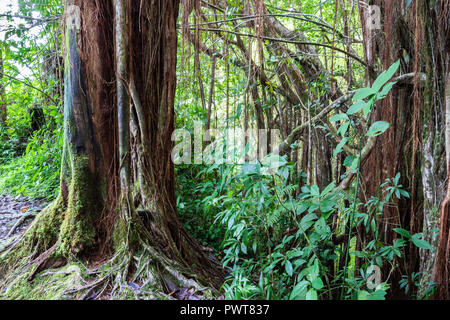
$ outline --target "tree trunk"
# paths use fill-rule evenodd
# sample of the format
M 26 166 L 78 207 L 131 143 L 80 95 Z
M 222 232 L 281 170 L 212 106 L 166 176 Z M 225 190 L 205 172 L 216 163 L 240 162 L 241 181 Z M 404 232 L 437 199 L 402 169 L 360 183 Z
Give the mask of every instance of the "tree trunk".
M 367 200 L 372 196 L 381 196 L 380 186 L 386 179 L 395 177 L 397 171 L 401 173 L 400 183 L 411 193 L 411 199 L 415 199 L 413 204 L 409 199 L 396 201 L 396 206 L 385 206 L 379 225 L 379 240 L 390 246 L 398 236 L 392 229 L 398 227 L 409 229 L 414 220 L 414 230 L 409 230 L 413 233 L 421 232 L 422 210 L 420 200 L 420 175 L 417 163 L 414 170 L 415 176 L 411 170 L 411 162 L 412 156 L 417 157 L 418 152 L 413 153 L 413 144 L 418 139 L 419 133 L 413 136 L 414 112 L 414 102 L 411 97 L 412 85 L 401 88 L 396 86 L 387 97 L 376 106 L 373 113 L 372 121 L 384 120 L 392 125 L 386 133 L 377 138 L 375 147 L 362 167 L 363 200 Z M 369 30 L 370 47 L 366 44 L 366 54 L 366 60 L 375 62 L 379 57 L 380 69 L 386 69 L 398 59 L 402 60 L 401 73 L 413 72 L 413 58 L 406 62 L 403 58 L 403 51 L 407 52 L 409 57 L 415 57 L 414 48 L 405 46 L 411 39 L 407 38 L 410 30 L 405 19 L 405 8 L 402 2 L 389 0 L 381 1 L 376 0 L 369 3 L 380 6 L 383 24 L 382 25 L 383 30 Z M 416 257 L 407 253 L 408 268 L 402 265 L 394 270 L 386 265 L 383 269 L 383 279 L 390 277 L 389 281 L 392 285 L 391 294 L 398 298 L 404 295 L 398 284 L 402 274 L 419 271 Z M 360 235 L 364 242 L 371 241 Z M 410 180 L 414 175 L 414 181 Z
M 397 59 L 401 59 L 401 74 L 415 72 L 413 83 L 397 84 L 388 96 L 375 108 L 372 121 L 383 120 L 390 122 L 391 126 L 385 134 L 377 138 L 375 148 L 362 168 L 363 200 L 380 194 L 379 185 L 399 172 L 401 173 L 400 183 L 410 194 L 411 198 L 396 201 L 396 206 L 384 207 L 379 226 L 380 240 L 389 246 L 398 236 L 392 229 L 396 227 L 406 228 L 411 234 L 424 232 L 424 238 L 432 243 L 432 229 L 436 226 L 435 211 L 443 195 L 439 191 L 445 178 L 439 164 L 442 147 L 441 134 L 443 125 L 442 86 L 444 71 L 442 64 L 443 55 L 441 46 L 446 47 L 448 30 L 448 8 L 444 9 L 445 1 L 414 1 L 408 5 L 404 2 L 388 0 L 382 1 L 370 1 L 370 5 L 378 5 L 381 9 L 383 30 L 364 30 L 366 60 L 371 64 L 376 63 L 378 58 L 382 68 L 386 69 Z M 399 267 L 390 277 L 392 296 L 398 298 L 406 293 L 398 287 L 402 274 L 408 275 L 410 289 L 408 295 L 419 294 L 413 283 L 412 274 L 422 271 L 424 275 L 430 274 L 430 268 L 433 264 L 433 252 L 420 250 L 412 242 L 406 252 L 406 264 Z M 383 270 L 383 279 L 387 279 L 391 272 L 390 267 L 386 266 Z M 426 73 L 426 82 L 419 80 L 419 73 Z M 442 210 L 441 225 L 445 219 L 444 206 Z M 423 278 L 421 282 L 425 284 L 431 279 Z M 361 237 L 364 243 L 368 240 Z M 448 266 L 448 260 L 443 265 Z
M 438 285 L 437 298 L 446 300 L 450 299 L 450 216 L 450 156 L 449 158 L 450 150 L 450 129 L 450 48 L 448 39 L 447 38 L 446 59 L 445 93 L 445 105 L 446 123 L 445 127 L 446 135 L 447 174 L 447 188 L 445 197 L 441 209 L 440 219 L 439 238 L 436 255 L 436 261 L 434 271 L 434 278 Z

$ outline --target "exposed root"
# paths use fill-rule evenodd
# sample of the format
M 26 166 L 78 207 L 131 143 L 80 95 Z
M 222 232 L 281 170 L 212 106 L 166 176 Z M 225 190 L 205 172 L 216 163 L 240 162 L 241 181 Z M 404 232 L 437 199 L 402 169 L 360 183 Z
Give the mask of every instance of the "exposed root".
M 39 272 L 55 249 L 53 246 L 48 252 L 38 258 L 37 265 L 35 260 L 24 266 L 26 271 L 21 274 L 16 273 L 14 279 L 1 289 L 0 297 L 4 299 L 77 299 L 81 300 L 102 299 L 122 300 L 127 299 L 175 299 L 170 295 L 178 289 L 182 288 L 188 290 L 207 299 L 212 298 L 214 293 L 213 289 L 203 287 L 195 280 L 185 277 L 173 264 L 167 265 L 165 259 L 155 250 L 147 246 L 139 256 L 131 256 L 127 250 L 122 250 L 107 262 L 91 271 L 80 263 L 73 263 L 57 269 L 49 269 Z
M 217 290 L 203 285 L 210 283 L 209 279 L 204 279 L 193 271 L 168 257 L 163 249 L 153 245 L 147 230 L 140 221 L 126 222 L 122 241 L 115 248 L 115 255 L 102 265 L 89 268 L 79 261 L 76 255 L 62 254 L 60 240 L 57 240 L 48 248 L 50 238 L 37 232 L 37 227 L 34 223 L 21 239 L 17 239 L 0 258 L 0 297 L 6 299 L 125 299 L 175 299 L 177 291 L 188 292 L 196 297 L 201 297 L 208 299 L 218 296 Z M 41 214 L 50 219 L 50 215 L 60 211 L 54 206 Z
M 36 214 L 24 214 L 13 226 L 8 233 L 6 237 L 7 238 L 11 237 L 12 235 L 18 227 L 22 225 L 26 220 L 26 219 L 31 218 L 35 219 Z

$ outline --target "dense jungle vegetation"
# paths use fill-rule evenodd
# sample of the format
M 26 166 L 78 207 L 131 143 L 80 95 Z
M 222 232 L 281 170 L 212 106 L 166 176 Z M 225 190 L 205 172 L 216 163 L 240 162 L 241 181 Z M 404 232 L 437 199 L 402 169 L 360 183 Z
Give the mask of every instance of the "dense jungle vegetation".
M 0 299 L 217 299 L 317 300 L 450 299 L 450 1 L 444 0 L 9 0 L 0 3 L 0 194 L 44 200 L 49 204 L 29 219 L 26 231 L 0 239 Z

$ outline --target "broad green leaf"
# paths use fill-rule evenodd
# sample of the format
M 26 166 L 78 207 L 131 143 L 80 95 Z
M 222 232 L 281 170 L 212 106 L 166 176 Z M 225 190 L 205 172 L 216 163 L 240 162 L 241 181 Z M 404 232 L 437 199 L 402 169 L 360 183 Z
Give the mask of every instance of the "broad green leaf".
M 323 281 L 322 282 L 321 278 L 316 278 L 312 283 L 313 288 L 317 290 L 321 290 L 324 286 Z
M 306 263 L 307 261 L 303 259 L 296 259 L 294 262 L 295 267 L 298 267 Z
M 344 161 L 344 166 L 349 167 L 351 166 L 355 158 L 356 160 L 356 157 L 351 155 L 350 155 L 346 157 Z
M 294 300 L 299 297 L 304 295 L 304 293 L 303 293 L 307 288 L 307 287 L 309 284 L 309 282 L 305 280 L 303 280 L 296 284 L 296 285 L 293 289 L 290 295 L 290 300 Z
M 357 158 L 356 156 L 351 164 L 351 166 L 350 166 L 353 172 L 354 172 L 358 169 L 359 161 L 359 155 Z
M 360 290 L 362 291 L 358 291 L 358 300 L 385 300 L 386 291 L 382 290 L 376 290 L 374 293 L 370 293 L 364 290 Z
M 347 115 L 351 115 L 357 113 L 363 109 L 366 105 L 367 104 L 366 102 L 361 100 L 362 101 L 358 101 L 351 106 L 347 111 L 346 113 Z
M 335 202 L 332 200 L 322 200 L 320 203 L 320 208 L 321 212 L 325 213 L 331 211 L 333 208 Z
M 241 168 L 242 172 L 242 174 L 246 175 L 253 174 L 257 174 L 261 171 L 259 170 L 260 168 L 256 164 L 246 163 L 244 164 L 243 164 Z
M 375 94 L 377 91 L 371 88 L 361 88 L 357 90 L 353 97 L 354 102 L 355 101 L 362 100 L 370 96 Z
M 340 135 L 342 136 L 340 137 L 345 137 L 345 136 L 350 125 L 350 122 L 348 121 L 346 122 L 345 122 L 341 125 L 337 131 L 337 134 Z
M 391 79 L 398 69 L 400 64 L 400 60 L 398 60 L 393 64 L 392 64 L 388 70 L 382 72 L 373 83 L 372 88 L 375 92 L 378 92 L 385 83 Z
M 400 194 L 407 198 L 410 198 L 410 196 L 408 192 L 404 190 L 400 190 Z
M 364 290 L 359 290 L 361 291 L 358 291 L 357 295 L 357 299 L 360 300 L 368 300 L 369 293 L 368 292 Z
M 393 86 L 396 82 L 388 82 L 390 83 L 386 84 L 378 95 L 377 98 L 377 100 L 381 100 L 381 99 L 385 98 L 392 88 Z
M 370 137 L 374 137 L 380 135 L 386 131 L 390 126 L 390 123 L 389 123 L 385 121 L 378 121 L 374 123 L 373 123 L 366 134 L 366 136 Z
M 411 235 L 407 230 L 400 228 L 394 228 L 393 230 L 397 233 L 408 239 L 411 239 Z
M 368 115 L 372 109 L 375 102 L 375 96 L 370 99 L 369 100 L 367 104 L 366 103 L 363 109 L 363 112 L 364 116 L 368 116 Z
M 310 289 L 309 289 L 306 295 L 306 300 L 318 300 L 318 296 L 316 290 L 312 288 Z
M 285 269 L 288 275 L 292 277 L 293 273 L 293 268 L 292 263 L 288 260 L 286 260 L 285 267 Z
M 426 241 L 425 240 L 412 237 L 412 242 L 418 247 L 423 249 L 430 250 L 432 249 L 431 245 Z
M 228 229 L 231 229 L 233 226 L 235 221 L 234 217 L 231 217 L 228 222 Z
M 314 261 L 313 265 L 312 265 L 310 270 L 310 274 L 309 274 L 312 280 L 316 279 L 318 276 L 320 271 L 319 262 L 317 259 L 314 259 Z
M 304 216 L 300 222 L 300 226 L 302 230 L 302 231 L 306 231 L 308 229 L 313 225 L 315 220 L 317 219 L 317 215 L 313 213 L 308 213 L 308 214 Z
M 382 290 L 377 290 L 369 296 L 369 300 L 385 300 L 386 291 Z
M 340 141 L 340 142 L 336 147 L 336 148 L 333 153 L 333 157 L 336 157 L 343 149 L 343 148 L 347 142 L 348 140 L 348 138 L 346 137 L 344 138 Z
M 313 185 L 312 187 L 311 185 L 311 195 L 316 196 L 320 196 L 320 191 L 318 186 L 317 185 Z
M 289 259 L 290 259 L 302 256 L 303 255 L 303 251 L 299 248 L 295 248 L 291 250 L 286 253 L 286 257 Z
M 326 234 L 330 232 L 330 228 L 329 227 L 326 223 L 325 219 L 322 216 L 320 219 L 316 221 L 314 227 L 315 227 L 315 231 L 320 235 L 322 235 Z
M 296 214 L 299 215 L 306 211 L 309 207 L 309 202 L 304 201 L 306 202 L 301 202 L 296 211 Z
M 333 116 L 328 120 L 331 122 L 335 122 L 343 120 L 348 120 L 349 118 L 347 114 L 341 113 L 339 114 L 337 114 Z
M 323 189 L 321 193 L 321 196 L 325 196 L 326 195 L 337 186 L 335 184 L 334 182 L 331 182 L 328 186 Z

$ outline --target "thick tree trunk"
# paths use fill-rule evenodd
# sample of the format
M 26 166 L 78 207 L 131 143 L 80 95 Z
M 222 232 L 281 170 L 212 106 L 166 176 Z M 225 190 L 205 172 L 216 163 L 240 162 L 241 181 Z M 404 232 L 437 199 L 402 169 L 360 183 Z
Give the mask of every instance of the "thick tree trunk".
M 389 95 L 375 107 L 372 121 L 384 120 L 392 124 L 387 132 L 376 139 L 375 146 L 367 160 L 362 166 L 362 199 L 368 199 L 372 196 L 381 196 L 380 186 L 387 178 L 393 178 L 399 171 L 401 175 L 401 184 L 409 191 L 414 202 L 413 204 L 409 199 L 397 201 L 396 206 L 385 206 L 379 225 L 380 241 L 390 246 L 398 236 L 392 229 L 398 227 L 409 229 L 412 225 L 415 230 L 409 230 L 413 233 L 421 232 L 422 213 L 419 163 L 415 165 L 414 174 L 411 170 L 411 160 L 413 156 L 417 157 L 418 152 L 413 153 L 413 145 L 419 137 L 419 131 L 414 137 L 414 103 L 411 98 L 412 84 L 405 87 L 395 86 Z M 393 0 L 381 1 L 376 0 L 370 3 L 381 7 L 382 30 L 371 30 L 369 38 L 371 42 L 369 46 L 365 42 L 366 50 L 366 60 L 375 62 L 379 57 L 380 69 L 386 69 L 398 59 L 402 59 L 402 67 L 400 73 L 408 73 L 413 71 L 413 58 L 406 62 L 402 57 L 405 49 L 410 57 L 414 57 L 414 48 L 405 47 L 405 43 L 409 44 L 410 38 L 401 38 L 407 35 L 409 30 L 405 20 L 406 13 L 402 2 Z M 416 272 L 418 271 L 418 262 L 416 258 L 417 249 L 414 249 L 413 256 L 407 251 L 408 269 L 402 265 L 393 271 L 387 264 L 383 269 L 383 279 L 387 280 L 390 274 L 389 281 L 392 285 L 391 294 L 397 298 L 405 294 L 398 285 L 402 274 Z M 366 242 L 371 240 L 359 235 L 364 247 Z M 410 181 L 413 176 L 415 181 Z
M 443 56 L 441 47 L 446 45 L 448 31 L 448 8 L 444 10 L 445 2 L 439 1 L 414 1 L 408 7 L 404 2 L 388 0 L 384 1 L 371 1 L 370 4 L 378 5 L 381 9 L 383 26 L 383 33 L 379 30 L 365 30 L 365 46 L 366 62 L 375 63 L 378 57 L 382 67 L 386 68 L 396 60 L 401 59 L 401 73 L 406 74 L 412 72 L 416 74 L 412 84 L 397 84 L 387 98 L 374 110 L 373 121 L 382 120 L 388 121 L 392 126 L 385 134 L 377 138 L 375 147 L 368 160 L 362 167 L 362 180 L 365 200 L 371 196 L 380 195 L 379 185 L 399 172 L 402 176 L 400 183 L 410 194 L 412 198 L 399 200 L 396 207 L 392 206 L 384 208 L 379 227 L 380 239 L 383 243 L 392 244 L 398 235 L 391 229 L 398 227 L 406 228 L 412 234 L 423 232 L 426 240 L 433 244 L 433 230 L 436 226 L 436 210 L 443 196 L 441 191 L 445 175 L 440 164 L 442 151 L 441 133 L 443 126 L 442 85 L 445 72 L 442 63 Z M 411 243 L 406 253 L 406 265 L 402 265 L 391 275 L 392 295 L 397 298 L 405 294 L 398 286 L 401 274 L 408 274 L 410 289 L 408 293 L 423 296 L 413 284 L 412 274 L 421 271 L 425 277 L 421 281 L 425 290 L 430 278 L 430 269 L 433 265 L 434 254 L 430 251 L 420 250 Z M 419 72 L 426 73 L 426 84 L 419 79 Z M 383 278 L 386 279 L 391 270 L 387 266 L 383 271 Z M 405 54 L 410 58 L 405 60 Z M 444 265 L 448 266 L 448 260 Z
M 450 134 L 446 134 L 450 131 L 450 45 L 446 49 L 446 65 L 445 88 L 445 105 L 446 123 L 445 127 L 446 135 L 447 174 L 447 190 L 441 209 L 440 219 L 439 238 L 436 255 L 436 260 L 434 272 L 434 278 L 438 285 L 438 289 L 436 297 L 440 299 L 450 299 L 450 219 L 450 156 Z

